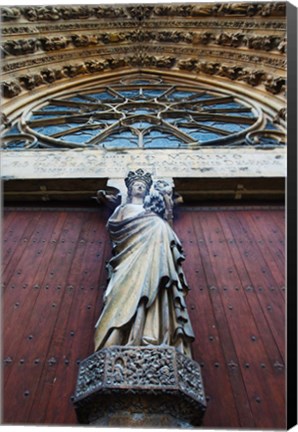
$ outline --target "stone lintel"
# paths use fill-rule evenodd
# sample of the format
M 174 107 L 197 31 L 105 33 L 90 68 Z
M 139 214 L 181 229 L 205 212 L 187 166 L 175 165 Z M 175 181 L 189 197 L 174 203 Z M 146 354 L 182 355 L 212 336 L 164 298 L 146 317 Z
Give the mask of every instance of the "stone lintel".
M 75 150 L 59 151 L 55 150 L 11 151 L 2 154 L 2 179 L 22 180 L 29 179 L 53 179 L 94 178 L 99 179 L 104 178 L 123 179 L 129 170 L 134 170 L 140 167 L 144 170 L 150 172 L 156 178 L 162 177 L 177 178 L 181 177 L 194 178 L 256 178 L 286 177 L 286 148 L 279 148 L 268 150 L 250 148 L 223 149 L 177 150 L 147 150 L 119 151 L 111 152 L 100 149 L 96 150 Z

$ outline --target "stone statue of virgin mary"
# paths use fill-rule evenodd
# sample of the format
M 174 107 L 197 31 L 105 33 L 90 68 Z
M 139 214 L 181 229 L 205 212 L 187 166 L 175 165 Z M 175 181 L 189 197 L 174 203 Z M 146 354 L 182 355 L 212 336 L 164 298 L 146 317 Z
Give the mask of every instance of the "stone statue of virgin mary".
M 150 174 L 140 169 L 134 172 L 129 172 L 125 182 L 128 192 L 127 202 L 117 207 L 108 221 L 107 225 L 113 245 L 112 257 L 108 264 L 109 272 L 109 282 L 104 295 L 103 309 L 96 324 L 95 341 L 95 351 L 115 345 L 130 346 L 173 346 L 182 353 L 191 357 L 190 343 L 195 339 L 184 298 L 189 290 L 180 264 L 184 259 L 182 248 L 179 240 L 165 217 L 169 212 L 169 190 L 160 186 L 150 193 L 153 182 Z

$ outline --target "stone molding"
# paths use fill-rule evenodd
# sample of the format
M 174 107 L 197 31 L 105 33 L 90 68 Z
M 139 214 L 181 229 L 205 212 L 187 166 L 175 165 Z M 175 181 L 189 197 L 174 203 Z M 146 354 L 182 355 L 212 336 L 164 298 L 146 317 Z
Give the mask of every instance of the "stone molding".
M 215 59 L 225 70 L 223 77 L 232 81 L 239 78 L 233 73 L 225 72 L 232 67 L 246 69 L 249 76 L 244 82 L 250 86 L 262 85 L 262 89 L 272 94 L 283 94 L 286 69 L 286 41 L 285 37 L 286 27 L 285 11 L 286 2 L 253 3 L 233 3 L 208 3 L 117 6 L 46 6 L 2 7 L 2 33 L 3 79 L 2 96 L 8 100 L 38 87 L 48 85 L 58 79 L 87 75 L 125 67 L 139 67 L 148 66 L 157 68 L 179 70 L 179 62 L 196 60 L 197 64 L 204 63 L 212 63 Z M 203 68 L 183 69 L 193 73 L 199 73 L 219 76 L 212 72 L 212 67 Z M 93 65 L 100 55 L 101 66 Z M 89 68 L 87 63 L 93 63 Z M 49 70 L 43 72 L 44 67 Z
M 264 51 L 275 51 L 280 53 L 285 52 L 286 41 L 283 35 L 268 34 L 264 35 L 252 35 L 238 31 L 234 33 L 224 31 L 219 33 L 207 31 L 203 32 L 198 32 L 178 30 L 164 31 L 141 31 L 136 30 L 125 32 L 102 32 L 86 34 L 76 34 L 58 35 L 49 37 L 47 36 L 9 40 L 4 41 L 2 45 L 2 55 L 4 59 L 8 57 L 14 57 L 41 52 L 57 51 L 63 49 L 82 47 L 104 46 L 108 44 L 123 43 L 142 43 L 146 42 L 155 43 L 171 43 L 203 45 L 217 45 L 227 47 L 243 47 L 248 49 Z
M 2 34 L 7 37 L 13 35 L 34 35 L 40 33 L 48 33 L 50 34 L 73 31 L 101 31 L 104 29 L 134 29 L 135 25 L 130 21 L 110 22 L 112 21 L 98 22 L 99 21 L 89 22 L 77 22 L 54 24 L 30 24 L 14 25 L 14 26 L 2 24 Z M 223 28 L 230 30 L 249 30 L 258 31 L 262 30 L 273 32 L 283 33 L 287 30 L 285 20 L 261 21 L 245 21 L 237 19 L 229 20 L 218 19 L 216 20 L 200 20 L 174 21 L 167 19 L 168 20 L 159 21 L 160 27 L 167 29 L 187 28 L 195 30 L 201 29 L 206 31 L 211 29 L 220 30 Z M 150 29 L 156 29 L 157 24 L 155 20 L 147 20 L 146 27 Z
M 255 17 L 257 16 L 262 18 L 269 17 L 283 17 L 286 13 L 286 2 L 280 2 L 257 3 L 253 2 L 232 2 L 227 4 L 218 2 L 220 3 L 190 4 L 178 4 L 174 5 L 168 4 L 154 6 L 152 5 L 137 5 L 131 6 L 127 5 L 114 7 L 106 6 L 58 6 L 44 6 L 6 7 L 1 8 L 3 22 L 8 22 L 27 21 L 31 22 L 42 21 L 77 20 L 75 19 L 86 20 L 91 18 L 104 19 L 132 19 L 142 21 L 153 16 L 164 17 L 180 16 L 187 17 L 194 17 L 198 16 L 203 17 L 242 16 Z
M 248 54 L 220 51 L 208 51 L 209 59 L 217 59 L 217 61 L 200 61 L 200 52 L 189 49 L 184 50 L 176 47 L 167 50 L 167 55 L 158 47 L 150 47 L 144 52 L 131 54 L 131 49 L 127 47 L 121 47 L 114 50 L 115 55 L 105 56 L 102 50 L 95 51 L 84 50 L 79 62 L 73 62 L 74 55 L 70 53 L 18 62 L 14 65 L 4 65 L 3 70 L 8 73 L 13 71 L 14 66 L 26 68 L 35 65 L 41 65 L 45 63 L 45 67 L 37 69 L 32 73 L 20 73 L 12 79 L 4 79 L 2 83 L 2 96 L 9 99 L 19 95 L 22 91 L 36 88 L 61 79 L 92 74 L 104 71 L 135 67 L 150 67 L 161 69 L 185 70 L 192 73 L 216 76 L 221 76 L 232 81 L 237 80 L 246 82 L 251 87 L 262 85 L 267 92 L 273 94 L 285 94 L 286 76 L 269 72 L 263 69 L 247 67 L 250 62 L 262 65 L 263 58 L 272 68 L 281 67 L 285 64 L 285 60 L 277 60 L 273 58 L 247 55 Z M 192 57 L 185 57 L 177 61 L 177 55 L 188 55 L 192 52 Z M 55 64 L 51 67 L 49 61 L 53 62 L 55 58 Z M 229 60 L 220 62 L 221 57 Z M 235 61 L 240 61 L 240 64 L 235 66 Z M 94 56 L 89 59 L 90 51 Z M 95 55 L 96 51 L 101 57 Z
M 243 50 L 236 52 L 223 49 L 207 48 L 186 47 L 171 45 L 162 46 L 154 45 L 142 45 L 142 51 L 154 53 L 158 53 L 161 55 L 172 54 L 178 57 L 178 55 L 183 57 L 191 55 L 200 58 L 211 58 L 224 59 L 233 62 L 237 62 L 241 67 L 245 63 L 246 65 L 257 64 L 262 65 L 267 68 L 280 69 L 281 71 L 273 71 L 278 74 L 282 71 L 285 74 L 286 59 L 282 56 L 276 56 L 264 55 Z M 103 58 L 110 55 L 115 56 L 122 54 L 131 54 L 137 60 L 142 58 L 142 55 L 136 54 L 136 47 L 128 45 L 123 46 L 94 48 L 83 49 L 81 48 L 73 52 L 73 51 L 56 54 L 49 52 L 46 56 L 42 55 L 33 57 L 25 60 L 14 58 L 11 61 L 3 63 L 3 72 L 7 73 L 34 66 L 35 67 L 45 64 L 50 65 L 59 62 L 64 62 L 71 59 L 76 60 L 83 58 L 89 58 L 98 57 Z
M 89 178 L 124 178 L 128 170 L 135 170 L 140 166 L 157 177 L 174 177 L 204 178 L 221 177 L 225 178 L 248 177 L 284 177 L 286 173 L 286 153 L 285 148 L 269 150 L 241 147 L 233 149 L 223 149 L 177 150 L 173 152 L 169 150 L 137 150 L 111 152 L 102 149 L 94 150 L 53 150 L 11 151 L 2 153 L 2 176 L 3 180 L 14 179 Z

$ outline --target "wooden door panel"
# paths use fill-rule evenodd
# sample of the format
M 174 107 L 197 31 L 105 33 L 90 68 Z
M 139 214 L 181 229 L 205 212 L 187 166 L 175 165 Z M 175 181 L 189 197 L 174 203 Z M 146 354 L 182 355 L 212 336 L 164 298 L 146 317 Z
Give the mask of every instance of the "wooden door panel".
M 205 427 L 285 428 L 284 375 L 284 313 L 285 303 L 284 270 L 284 211 L 270 208 L 232 209 L 181 208 L 176 211 L 175 230 L 182 242 L 186 257 L 183 267 L 191 290 L 186 300 L 196 337 L 193 347 L 193 356 L 201 364 L 208 404 L 204 422 Z M 92 353 L 94 326 L 100 312 L 107 276 L 105 265 L 110 256 L 110 243 L 105 226 L 109 214 L 101 208 L 75 210 L 11 209 L 5 214 L 3 226 L 3 248 L 4 366 L 3 373 L 4 397 L 3 414 L 5 423 L 58 424 L 77 424 L 71 399 L 75 386 L 80 361 Z

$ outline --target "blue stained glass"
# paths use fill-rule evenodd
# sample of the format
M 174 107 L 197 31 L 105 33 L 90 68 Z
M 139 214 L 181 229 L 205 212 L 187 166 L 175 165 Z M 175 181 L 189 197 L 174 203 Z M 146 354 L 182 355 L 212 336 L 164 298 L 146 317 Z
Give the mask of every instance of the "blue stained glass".
M 143 121 L 137 121 L 133 123 L 130 123 L 130 124 L 132 127 L 142 129 L 152 126 L 152 123 L 147 122 Z
M 180 102 L 185 102 L 194 103 L 194 104 L 198 103 L 199 106 L 201 106 L 203 101 L 210 99 L 212 99 L 217 96 L 205 94 L 201 94 L 191 93 L 188 97 L 184 98 L 187 100 Z M 173 96 L 177 95 L 175 94 L 177 93 L 173 93 Z M 180 99 L 177 98 L 177 101 L 181 100 Z
M 195 93 L 186 91 L 175 91 L 175 92 L 168 95 L 167 96 L 168 99 L 171 100 L 178 100 L 191 97 L 191 96 L 195 95 Z
M 191 99 L 194 100 L 203 100 L 212 99 L 216 96 L 208 94 L 207 94 L 203 94 L 201 95 L 197 95 L 197 97 Z
M 116 91 L 120 94 L 126 98 L 133 99 L 138 98 L 140 97 L 140 93 L 139 90 L 128 90 L 126 91 Z
M 145 90 L 144 88 L 143 92 L 144 96 L 145 96 L 151 99 L 152 98 L 160 97 L 165 91 L 166 90 Z
M 75 112 L 81 108 L 79 107 L 68 106 L 64 105 L 64 106 L 59 105 L 55 105 L 53 102 L 53 105 L 48 105 L 40 109 L 39 111 L 45 112 L 56 111 L 63 111 L 68 110 L 66 111 L 71 111 Z
M 20 132 L 16 124 L 15 126 L 14 126 L 3 134 L 3 136 L 17 135 L 21 133 Z
M 269 121 L 267 121 L 266 124 L 265 129 L 275 130 L 279 130 L 279 129 L 276 125 Z
M 155 113 L 155 110 L 153 109 L 148 109 L 150 108 L 144 109 L 146 108 L 141 108 L 139 109 L 138 109 L 134 112 L 137 112 L 135 113 L 139 115 L 144 114 L 151 114 Z
M 232 116 L 243 117 L 247 117 L 254 118 L 255 116 L 251 111 L 249 112 L 230 112 L 224 113 L 226 112 L 220 112 L 216 114 L 223 115 Z
M 108 124 L 106 125 L 111 124 L 115 123 L 118 119 L 119 118 L 114 119 L 116 118 L 112 118 L 108 119 L 104 119 L 100 121 L 99 120 L 99 124 L 105 124 L 103 125 Z
M 76 123 L 68 123 L 66 124 L 56 125 L 52 125 L 33 127 L 34 131 L 35 130 L 39 133 L 44 134 L 49 136 L 63 131 L 66 131 L 71 128 L 77 127 L 80 126 Z
M 279 145 L 279 141 L 273 137 L 267 137 L 263 136 L 265 137 L 261 137 L 260 142 L 257 144 L 266 145 L 264 146 L 269 145 Z
M 189 117 L 188 115 L 184 115 L 186 116 L 182 118 L 172 117 L 162 117 L 165 121 L 171 124 L 178 125 L 180 124 L 178 123 L 185 123 L 191 121 L 192 121 Z
M 98 130 L 84 130 L 86 131 L 81 131 L 73 133 L 74 134 L 65 135 L 59 138 L 63 141 L 66 141 L 80 143 L 84 143 L 89 140 L 99 132 Z
M 227 131 L 236 132 L 240 131 L 246 128 L 248 126 L 243 124 L 238 123 L 234 123 L 218 122 L 212 122 L 210 121 L 206 122 L 200 121 L 201 124 L 213 127 Z
M 86 104 L 90 103 L 90 101 L 88 101 L 82 97 L 78 96 L 75 97 L 73 97 L 66 100 L 70 101 L 77 102 L 81 103 Z
M 247 128 L 247 125 L 238 123 L 215 123 L 214 126 L 225 130 L 233 132 L 237 132 Z
M 25 148 L 25 145 L 26 141 L 24 138 L 20 137 L 19 139 L 16 139 L 8 143 L 3 147 L 1 148 L 4 150 L 19 150 Z M 7 144 L 7 148 L 6 146 Z
M 103 146 L 107 148 L 134 148 L 138 147 L 138 137 L 129 130 L 122 130 L 122 131 L 112 134 L 105 138 L 100 144 L 100 146 Z
M 32 115 L 30 118 L 30 120 L 46 120 L 48 118 L 53 118 L 57 117 L 57 114 L 49 114 L 51 113 L 44 115 Z M 63 114 L 66 115 L 68 114 Z
M 90 94 L 90 97 L 97 99 L 101 101 L 109 100 L 110 101 L 115 100 L 116 102 L 117 98 L 113 95 L 112 95 L 107 92 L 103 92 L 99 93 Z
M 180 127 L 179 129 L 185 133 L 186 133 L 191 136 L 194 140 L 195 141 L 199 141 L 204 142 L 210 140 L 217 139 L 223 136 L 209 131 L 200 130 L 196 129 L 182 128 Z
M 243 105 L 240 104 L 235 102 L 231 102 L 229 103 L 216 103 L 212 105 L 205 105 L 204 108 L 205 110 L 219 108 L 219 109 L 228 108 L 243 108 Z
M 165 133 L 158 130 L 151 130 L 150 133 L 145 135 L 144 140 L 144 147 L 149 148 L 178 148 L 182 142 L 176 136 Z
M 128 107 L 124 106 L 122 109 L 122 111 L 126 112 L 128 115 L 131 114 L 137 115 L 148 114 L 156 114 L 156 110 L 152 108 L 153 109 L 140 107 L 139 108 L 135 107 Z
M 160 78 L 154 80 L 141 76 L 125 79 L 96 87 L 83 88 L 81 93 L 76 90 L 68 94 L 67 99 L 58 96 L 50 98 L 47 105 L 43 101 L 36 105 L 27 124 L 37 133 L 53 137 L 62 142 L 84 143 L 90 141 L 95 135 L 99 138 L 96 145 L 114 149 L 136 148 L 140 145 L 138 131 L 143 134 L 144 148 L 187 148 L 187 140 L 175 133 L 175 127 L 188 135 L 189 141 L 193 140 L 208 145 L 208 141 L 220 140 L 230 135 L 246 131 L 257 119 L 258 115 L 253 107 L 240 96 L 238 98 L 216 89 L 187 85 L 165 81 Z M 267 147 L 275 145 L 276 141 L 271 137 L 267 137 L 260 141 L 260 145 Z M 112 133 L 100 142 L 101 133 L 111 125 L 113 125 Z M 11 129 L 4 129 L 4 136 L 20 133 L 16 126 Z M 273 122 L 268 120 L 264 129 L 281 130 Z M 17 142 L 11 144 L 21 147 L 22 143 Z M 232 140 L 232 135 L 230 140 L 226 140 L 227 146 Z M 76 133 L 69 129 L 79 129 Z M 58 124 L 65 118 L 65 123 Z M 203 129 L 210 126 L 210 130 Z

